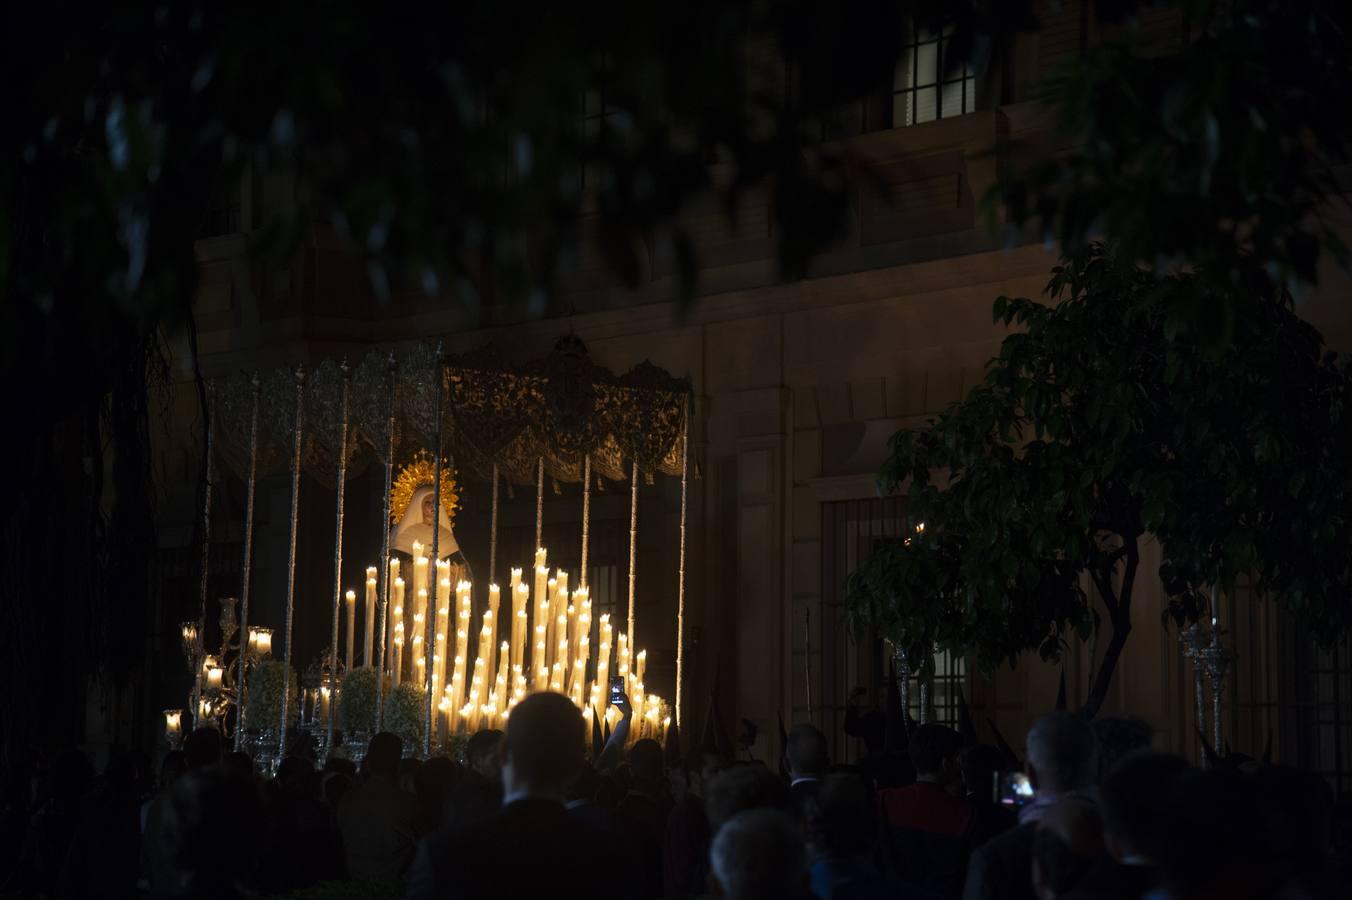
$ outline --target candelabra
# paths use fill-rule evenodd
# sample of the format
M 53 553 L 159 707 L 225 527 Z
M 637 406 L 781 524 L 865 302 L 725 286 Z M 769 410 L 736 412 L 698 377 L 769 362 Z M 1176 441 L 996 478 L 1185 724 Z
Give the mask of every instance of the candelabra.
M 1180 634 L 1184 656 L 1193 661 L 1197 727 L 1200 734 L 1205 734 L 1207 722 L 1204 677 L 1209 684 L 1212 708 L 1212 747 L 1220 754 L 1223 746 L 1223 696 L 1225 683 L 1234 654 L 1219 642 L 1224 631 L 1215 625 L 1209 633 L 1200 623 L 1195 623 Z
M 1219 640 L 1221 632 L 1213 629 L 1211 644 L 1199 649 L 1197 655 L 1197 666 L 1204 670 L 1210 683 L 1213 715 L 1213 747 L 1218 754 L 1223 752 L 1223 711 L 1222 698 L 1226 679 L 1230 665 L 1234 658 L 1232 652 L 1221 645 Z
M 893 647 L 900 701 L 903 717 L 903 728 L 907 728 L 905 720 L 909 718 L 910 700 L 910 683 L 911 671 L 907 651 L 899 644 L 894 643 Z
M 336 660 L 330 650 L 325 650 L 305 671 L 301 678 L 300 706 L 298 725 L 300 732 L 315 741 L 317 757 L 322 763 L 330 752 L 328 722 L 330 717 L 335 715 L 338 698 L 341 693 L 340 683 L 345 673 L 345 667 L 341 660 Z M 329 663 L 332 658 L 336 661 L 332 671 Z M 331 693 L 330 685 L 335 685 Z
M 239 682 L 241 668 L 233 662 L 227 662 L 227 657 L 244 655 L 244 679 L 253 665 L 271 653 L 271 629 L 249 626 L 247 638 L 239 633 L 239 624 L 236 612 L 237 597 L 219 598 L 220 614 L 218 619 L 222 637 L 216 654 L 206 654 L 205 639 L 196 622 L 185 622 L 180 625 L 182 651 L 194 676 L 192 695 L 192 711 L 194 727 L 211 727 L 227 732 L 227 716 L 232 707 L 237 711 L 234 728 L 242 728 L 241 715 L 245 685 Z M 166 734 L 170 734 L 170 713 L 174 711 L 166 710 Z

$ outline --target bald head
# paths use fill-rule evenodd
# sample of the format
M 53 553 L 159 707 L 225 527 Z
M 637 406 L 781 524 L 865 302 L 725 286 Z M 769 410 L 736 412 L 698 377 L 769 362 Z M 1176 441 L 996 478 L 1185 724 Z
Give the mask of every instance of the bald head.
M 1042 716 L 1035 722 L 1026 739 L 1027 761 L 1036 786 L 1041 793 L 1060 794 L 1088 787 L 1094 784 L 1097 775 L 1095 735 L 1088 722 L 1079 716 L 1063 712 L 1057 712 Z
M 801 833 L 793 821 L 783 813 L 765 808 L 738 813 L 719 828 L 710 850 L 710 865 L 725 900 L 753 900 L 799 896 L 804 892 L 807 876 L 807 856 Z

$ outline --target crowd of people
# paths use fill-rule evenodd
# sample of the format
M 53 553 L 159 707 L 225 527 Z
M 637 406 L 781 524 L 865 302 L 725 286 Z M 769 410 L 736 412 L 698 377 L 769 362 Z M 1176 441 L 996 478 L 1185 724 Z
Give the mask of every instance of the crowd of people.
M 38 769 L 6 773 L 0 845 L 0 895 L 61 898 L 307 896 L 442 898 L 592 897 L 633 898 L 984 900 L 1139 898 L 1318 898 L 1342 896 L 1352 888 L 1352 806 L 1314 775 L 1252 759 L 1223 759 L 1204 769 L 1153 748 L 1150 729 L 1135 719 L 1086 719 L 1060 711 L 1036 720 L 1019 761 L 1010 749 L 972 742 L 944 724 L 908 724 L 904 749 L 877 749 L 853 765 L 832 765 L 825 735 L 806 723 L 787 732 L 779 771 L 756 761 L 736 761 L 707 741 L 684 753 L 647 739 L 629 743 L 623 721 L 603 747 L 590 747 L 584 721 L 564 696 L 542 692 L 516 706 L 505 732 L 481 731 L 469 740 L 462 760 L 405 758 L 401 738 L 384 732 L 373 737 L 360 766 L 332 757 L 321 770 L 300 755 L 284 759 L 271 779 L 259 775 L 247 754 L 227 751 L 218 732 L 202 728 L 164 757 L 154 784 L 133 756 L 119 756 L 98 776 L 80 753 L 65 752 Z M 1004 797 L 998 787 L 1016 767 L 1026 775 L 1027 790 Z

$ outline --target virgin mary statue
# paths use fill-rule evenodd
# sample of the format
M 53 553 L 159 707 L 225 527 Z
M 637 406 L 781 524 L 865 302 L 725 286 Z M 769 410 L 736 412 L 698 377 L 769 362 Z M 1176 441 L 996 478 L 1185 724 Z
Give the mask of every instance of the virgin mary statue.
M 434 490 L 432 485 L 425 485 L 416 489 L 402 518 L 390 531 L 390 549 L 412 556 L 414 542 L 421 544 L 423 554 L 430 556 L 432 551 L 434 512 Z M 451 562 L 451 579 L 453 584 L 461 580 L 471 580 L 469 567 L 454 535 L 450 519 L 444 504 L 437 517 L 437 553 L 440 558 Z

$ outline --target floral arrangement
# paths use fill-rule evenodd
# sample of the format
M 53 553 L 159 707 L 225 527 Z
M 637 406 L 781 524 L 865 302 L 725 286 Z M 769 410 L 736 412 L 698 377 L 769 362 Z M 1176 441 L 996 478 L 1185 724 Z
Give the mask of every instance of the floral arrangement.
M 340 719 L 344 731 L 372 731 L 375 726 L 377 708 L 378 678 L 374 668 L 368 666 L 353 669 L 346 674 L 342 681 L 338 700 Z
M 244 728 L 252 730 L 278 727 L 281 711 L 282 686 L 286 669 L 285 663 L 276 659 L 266 659 L 259 662 L 248 674 L 248 692 Z M 290 674 L 287 692 L 289 716 L 299 712 L 298 695 L 299 679 L 293 669 Z
M 409 682 L 402 682 L 391 691 L 385 702 L 383 724 L 384 730 L 394 733 L 402 739 L 406 747 L 419 745 L 422 739 L 425 713 L 424 694 L 421 685 Z

